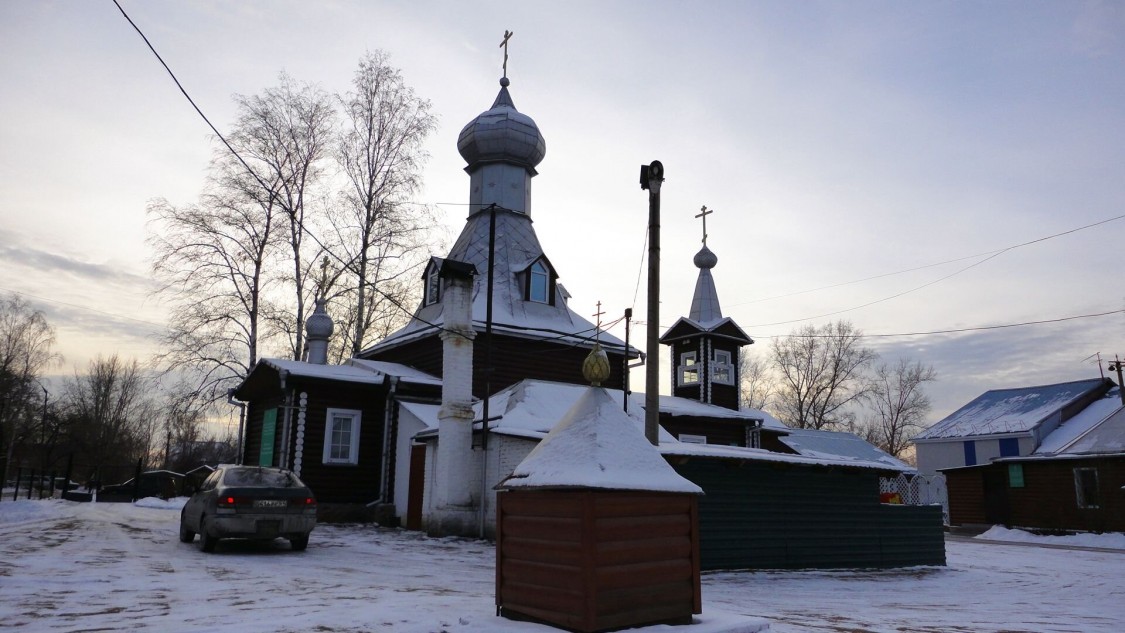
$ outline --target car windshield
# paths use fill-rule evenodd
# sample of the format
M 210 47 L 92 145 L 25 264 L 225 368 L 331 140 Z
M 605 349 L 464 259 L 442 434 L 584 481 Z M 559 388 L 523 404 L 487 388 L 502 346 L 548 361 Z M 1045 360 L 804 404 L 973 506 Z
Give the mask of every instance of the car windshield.
M 292 474 L 275 470 L 248 468 L 241 468 L 228 470 L 223 479 L 224 485 L 231 486 L 264 487 L 296 487 L 302 485 Z

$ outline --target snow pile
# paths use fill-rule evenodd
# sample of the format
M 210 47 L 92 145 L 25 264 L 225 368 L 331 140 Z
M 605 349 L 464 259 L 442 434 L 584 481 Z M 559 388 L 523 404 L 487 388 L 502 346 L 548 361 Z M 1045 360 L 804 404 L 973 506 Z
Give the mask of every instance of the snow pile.
M 22 500 L 8 501 L 10 496 L 0 502 L 0 526 L 7 527 L 31 523 L 39 521 L 59 518 L 67 515 L 67 504 L 73 503 L 55 499 L 33 500 Z
M 994 526 L 987 531 L 975 537 L 976 539 L 1014 542 L 1091 547 L 1125 550 L 1125 533 L 1106 533 L 1100 534 L 1086 533 L 1063 536 L 1039 535 L 1016 529 L 1010 529 L 1000 526 Z

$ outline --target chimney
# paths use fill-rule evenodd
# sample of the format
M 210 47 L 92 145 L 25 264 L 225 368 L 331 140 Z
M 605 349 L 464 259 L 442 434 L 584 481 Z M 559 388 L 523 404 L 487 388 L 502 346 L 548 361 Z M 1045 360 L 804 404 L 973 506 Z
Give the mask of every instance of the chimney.
M 435 480 L 430 516 L 426 518 L 426 531 L 433 535 L 451 535 L 472 536 L 476 523 L 472 495 L 474 472 L 472 443 L 473 421 L 472 396 L 473 358 L 472 297 L 473 277 L 477 271 L 472 265 L 453 260 L 443 260 L 438 274 L 443 282 L 441 298 L 444 320 L 442 333 L 443 353 L 442 395 L 438 418 L 439 422 Z
M 326 365 L 328 356 L 328 343 L 334 329 L 334 323 L 326 311 L 326 300 L 318 298 L 313 314 L 306 320 L 307 362 L 320 365 Z

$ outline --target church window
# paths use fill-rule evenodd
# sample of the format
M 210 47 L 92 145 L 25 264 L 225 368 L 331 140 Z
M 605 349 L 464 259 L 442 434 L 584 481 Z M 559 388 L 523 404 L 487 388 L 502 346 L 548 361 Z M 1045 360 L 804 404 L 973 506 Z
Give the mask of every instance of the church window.
M 549 303 L 550 292 L 550 275 L 546 266 L 541 261 L 537 261 L 529 268 L 528 296 L 528 300 L 540 303 Z
M 699 367 L 697 363 L 697 357 L 695 352 L 688 352 L 681 354 L 678 370 L 678 384 L 682 386 L 685 385 L 694 385 L 699 383 Z
M 431 266 L 430 270 L 427 275 L 425 283 L 425 305 L 431 305 L 437 303 L 440 298 L 440 279 L 438 266 Z
M 734 369 L 731 362 L 731 355 L 729 351 L 720 351 L 716 350 L 714 353 L 714 359 L 711 369 L 712 381 L 716 383 L 734 385 Z
M 327 413 L 323 454 L 323 464 L 357 464 L 360 432 L 361 411 L 355 410 L 328 408 Z

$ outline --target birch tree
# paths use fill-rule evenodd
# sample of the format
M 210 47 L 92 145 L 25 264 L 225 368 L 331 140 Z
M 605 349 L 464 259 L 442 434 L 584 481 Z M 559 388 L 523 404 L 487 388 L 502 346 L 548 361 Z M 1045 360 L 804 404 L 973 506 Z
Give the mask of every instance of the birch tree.
M 288 338 L 290 357 L 300 361 L 304 346 L 304 324 L 309 296 L 308 282 L 322 248 L 314 242 L 311 248 L 307 242 L 310 234 L 309 210 L 322 174 L 323 163 L 332 133 L 333 110 L 329 96 L 311 84 L 297 82 L 283 72 L 278 86 L 252 96 L 235 96 L 240 112 L 229 141 L 256 176 L 255 180 L 262 188 L 260 195 L 274 204 L 285 225 L 289 273 L 281 274 L 292 303 L 287 302 L 264 314 Z
M 335 153 L 346 183 L 334 221 L 343 275 L 339 295 L 346 307 L 336 312 L 346 343 L 341 347 L 354 356 L 374 337 L 384 337 L 398 322 L 387 317 L 401 313 L 393 304 L 405 301 L 409 286 L 402 278 L 423 254 L 426 235 L 434 220 L 428 209 L 411 201 L 421 186 L 421 169 L 427 157 L 422 145 L 436 126 L 436 118 L 430 111 L 431 105 L 406 85 L 399 70 L 389 65 L 387 53 L 378 51 L 363 56 L 353 77 L 352 90 L 338 98 L 345 116 Z

